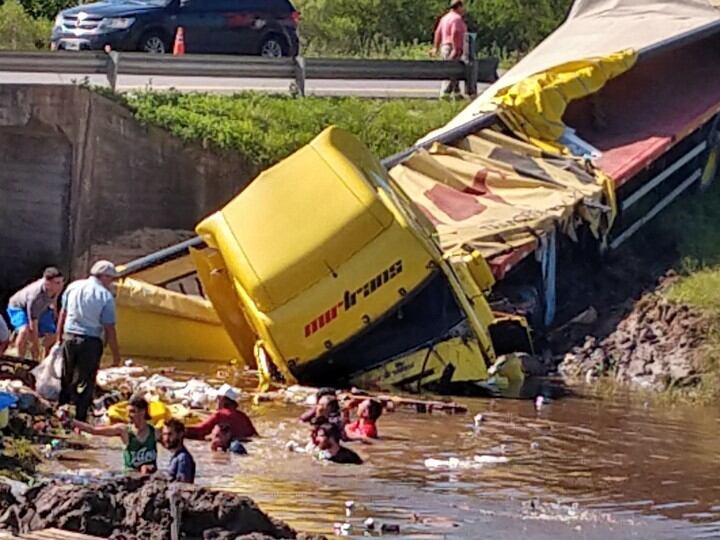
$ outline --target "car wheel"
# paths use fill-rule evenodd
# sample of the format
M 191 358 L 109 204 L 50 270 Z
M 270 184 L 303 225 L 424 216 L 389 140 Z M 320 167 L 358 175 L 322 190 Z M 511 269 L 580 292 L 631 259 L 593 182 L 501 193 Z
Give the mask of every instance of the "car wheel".
M 273 58 L 279 58 L 287 55 L 288 53 L 287 45 L 284 39 L 277 36 L 271 35 L 264 39 L 260 48 L 260 55 L 264 57 Z
M 139 50 L 145 52 L 153 54 L 165 54 L 170 52 L 171 48 L 165 37 L 160 32 L 152 31 L 147 33 L 140 39 Z

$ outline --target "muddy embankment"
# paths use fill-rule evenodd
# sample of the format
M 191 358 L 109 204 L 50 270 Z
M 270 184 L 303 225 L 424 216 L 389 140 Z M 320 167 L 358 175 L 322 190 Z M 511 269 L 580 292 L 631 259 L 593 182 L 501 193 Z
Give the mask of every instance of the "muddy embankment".
M 180 538 L 210 540 L 241 540 L 292 539 L 321 540 L 325 537 L 307 535 L 297 532 L 287 525 L 264 514 L 251 499 L 234 494 L 204 489 L 184 484 L 170 483 L 161 479 L 146 479 L 135 477 L 125 477 L 119 479 L 104 481 L 95 481 L 82 485 L 54 482 L 42 484 L 27 491 L 22 502 L 17 501 L 6 486 L 0 486 L 0 526 L 18 533 L 51 528 L 57 528 L 117 540 L 170 540 L 173 527 L 177 527 Z
M 560 306 L 560 324 L 548 333 L 547 340 L 559 373 L 571 381 L 593 382 L 603 377 L 653 390 L 692 386 L 700 381 L 708 333 L 711 323 L 707 316 L 695 308 L 672 302 L 665 298 L 664 292 L 678 278 L 674 270 L 678 262 L 677 252 L 671 240 L 654 237 L 652 243 L 640 238 L 605 261 L 576 260 L 571 273 L 564 277 L 563 288 L 572 291 L 571 300 Z

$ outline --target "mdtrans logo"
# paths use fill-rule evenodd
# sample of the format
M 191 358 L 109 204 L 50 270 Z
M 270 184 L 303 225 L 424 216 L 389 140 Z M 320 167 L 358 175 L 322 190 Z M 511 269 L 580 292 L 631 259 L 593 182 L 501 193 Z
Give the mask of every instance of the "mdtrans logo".
M 314 334 L 337 318 L 341 311 L 348 311 L 356 305 L 360 297 L 365 298 L 369 296 L 398 275 L 403 271 L 401 259 L 363 285 L 354 291 L 346 290 L 341 300 L 318 317 L 313 320 L 304 327 L 304 332 L 306 338 Z

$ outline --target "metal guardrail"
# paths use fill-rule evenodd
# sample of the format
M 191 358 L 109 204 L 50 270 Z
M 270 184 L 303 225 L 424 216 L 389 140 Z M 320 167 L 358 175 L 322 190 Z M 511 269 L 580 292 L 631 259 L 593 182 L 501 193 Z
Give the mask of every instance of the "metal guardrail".
M 465 80 L 468 94 L 474 95 L 477 82 L 495 82 L 498 63 L 497 59 L 491 58 L 468 60 L 437 61 L 431 60 L 374 60 L 352 59 L 308 58 L 301 57 L 273 59 L 253 56 L 249 57 L 222 55 L 192 55 L 176 56 L 129 52 L 22 52 L 0 51 L 0 71 L 33 72 L 90 75 L 104 74 L 115 91 L 118 75 L 147 75 L 156 76 L 289 79 L 295 81 L 298 93 L 304 95 L 305 79 L 385 80 L 443 80 L 452 79 Z M 470 50 L 474 50 L 474 40 L 469 40 Z

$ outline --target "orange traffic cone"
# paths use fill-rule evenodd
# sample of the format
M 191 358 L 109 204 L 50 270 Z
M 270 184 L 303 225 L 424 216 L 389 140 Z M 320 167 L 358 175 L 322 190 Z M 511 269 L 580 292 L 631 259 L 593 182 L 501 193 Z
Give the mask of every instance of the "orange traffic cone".
M 185 50 L 184 31 L 183 27 L 178 27 L 176 33 L 173 50 L 173 55 L 179 56 L 185 54 Z

